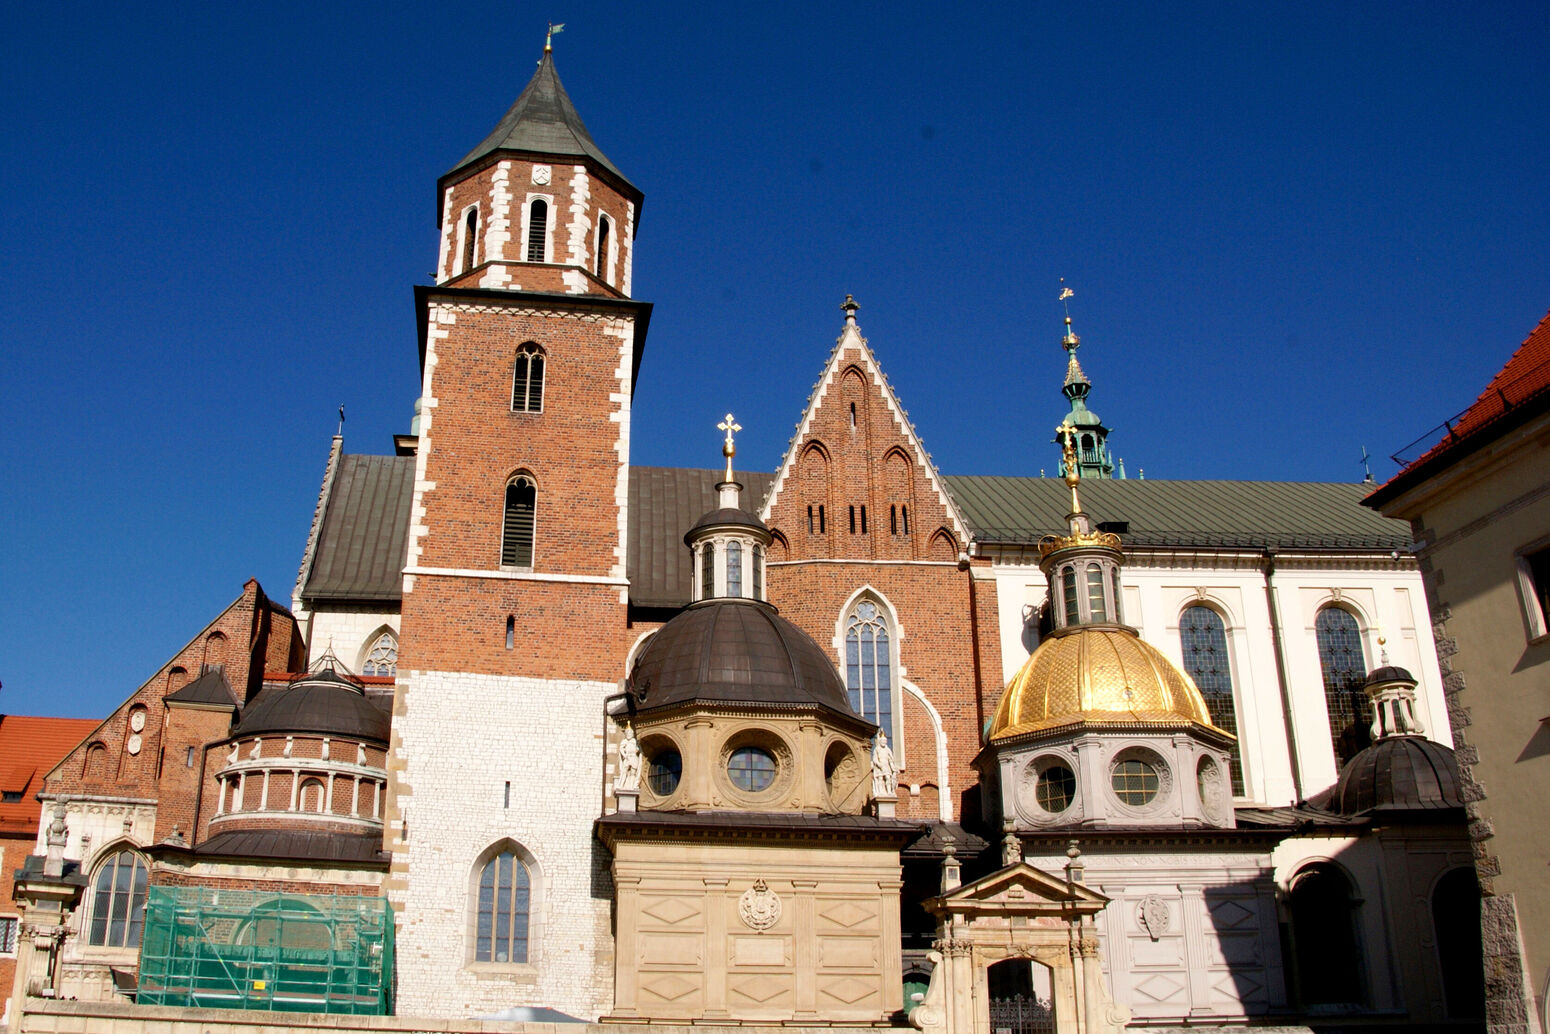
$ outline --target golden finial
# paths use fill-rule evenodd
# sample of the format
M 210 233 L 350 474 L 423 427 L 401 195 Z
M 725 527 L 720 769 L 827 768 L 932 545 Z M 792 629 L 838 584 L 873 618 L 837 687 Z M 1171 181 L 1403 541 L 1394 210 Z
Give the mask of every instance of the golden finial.
M 1063 340 L 1063 346 L 1069 353 L 1079 346 L 1079 339 L 1072 330 L 1072 320 L 1069 310 L 1069 298 L 1074 297 L 1074 290 L 1067 286 L 1063 277 L 1060 278 L 1061 290 L 1058 298 L 1063 304 L 1065 313 L 1064 320 L 1066 331 Z
M 1064 470 L 1063 479 L 1070 489 L 1072 498 L 1072 513 L 1081 513 L 1081 508 L 1078 495 L 1078 488 L 1080 477 L 1075 441 L 1075 427 L 1068 421 L 1064 421 L 1056 429 L 1057 438 L 1062 442 L 1062 454 Z
M 726 433 L 722 450 L 726 459 L 725 482 L 733 482 L 733 458 L 735 454 L 733 435 L 742 429 L 740 425 L 734 422 L 733 414 L 728 413 L 722 421 L 715 426 Z
M 549 23 L 544 50 L 545 54 L 552 53 L 552 36 L 563 31 L 565 27 L 563 23 L 559 24 Z

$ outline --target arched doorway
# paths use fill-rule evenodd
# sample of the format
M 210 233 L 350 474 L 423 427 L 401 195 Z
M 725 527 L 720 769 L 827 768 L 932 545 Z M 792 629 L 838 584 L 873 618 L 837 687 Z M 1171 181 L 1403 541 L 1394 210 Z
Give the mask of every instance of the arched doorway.
M 1430 901 L 1448 1019 L 1479 1019 L 1484 1017 L 1484 975 L 1482 965 L 1481 905 L 1479 885 L 1473 868 L 1461 867 L 1446 873 L 1436 884 Z
M 1012 958 L 990 965 L 986 971 L 991 1034 L 1052 1034 L 1055 1028 L 1050 969 L 1030 959 Z
M 1290 908 L 1298 988 L 1303 1006 L 1359 1006 L 1365 999 L 1362 961 L 1358 943 L 1355 911 L 1357 906 L 1348 877 L 1333 865 L 1313 865 L 1296 874 L 1291 885 Z

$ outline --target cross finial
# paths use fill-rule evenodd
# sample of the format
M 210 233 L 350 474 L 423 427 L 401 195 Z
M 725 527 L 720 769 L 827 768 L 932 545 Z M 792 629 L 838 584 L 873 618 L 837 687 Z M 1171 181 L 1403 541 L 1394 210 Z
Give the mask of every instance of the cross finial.
M 723 421 L 716 424 L 717 428 L 726 432 L 722 450 L 726 460 L 725 481 L 730 483 L 733 479 L 733 458 L 735 454 L 734 433 L 742 430 L 741 425 L 735 423 L 732 413 L 727 413 Z
M 1077 460 L 1075 432 L 1076 428 L 1066 419 L 1056 429 L 1057 439 L 1062 443 L 1063 477 L 1071 491 L 1072 499 L 1072 513 L 1081 512 L 1077 489 L 1080 479 L 1080 472 Z
M 552 52 L 552 36 L 563 31 L 565 27 L 563 23 L 557 24 L 553 23 L 549 23 L 544 50 L 546 54 Z

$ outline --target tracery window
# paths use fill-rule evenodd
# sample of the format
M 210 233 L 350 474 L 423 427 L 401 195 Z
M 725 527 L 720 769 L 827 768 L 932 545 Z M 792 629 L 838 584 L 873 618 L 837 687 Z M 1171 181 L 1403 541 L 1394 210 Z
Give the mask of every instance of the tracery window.
M 383 632 L 373 643 L 368 651 L 362 667 L 362 674 L 370 676 L 396 676 L 397 651 L 397 641 L 391 632 Z
M 532 567 L 536 514 L 536 483 L 527 475 L 517 475 L 508 483 L 505 493 L 501 564 L 505 566 Z
M 531 201 L 529 208 L 529 220 L 527 250 L 527 262 L 547 262 L 547 238 L 548 204 L 544 199 L 536 198 Z
M 1338 765 L 1342 765 L 1371 742 L 1370 726 L 1371 720 L 1370 708 L 1363 688 L 1366 677 L 1366 666 L 1360 631 L 1356 619 L 1348 610 L 1335 606 L 1327 606 L 1318 612 L 1315 622 L 1315 630 L 1333 747 Z
M 1219 728 L 1237 735 L 1238 729 L 1230 662 L 1224 623 L 1219 614 L 1210 607 L 1196 604 L 1186 608 L 1179 619 L 1184 667 L 1204 697 L 1211 719 Z M 1232 792 L 1236 796 L 1243 796 L 1244 788 L 1239 741 L 1232 744 L 1229 764 Z
M 847 619 L 846 642 L 846 682 L 852 708 L 863 717 L 879 726 L 895 741 L 893 693 L 894 685 L 890 628 L 877 602 L 863 599 L 854 606 Z
M 517 350 L 514 366 L 511 408 L 515 412 L 526 412 L 537 413 L 542 411 L 546 361 L 544 350 L 534 342 L 527 342 Z
M 132 851 L 122 850 L 110 857 L 97 872 L 93 885 L 92 915 L 88 932 L 88 943 L 93 945 L 135 948 L 140 944 L 147 890 L 148 872 L 144 861 Z
M 531 887 L 528 869 L 512 850 L 508 849 L 490 858 L 481 869 L 476 910 L 475 962 L 524 963 L 528 961 L 529 926 L 531 902 Z

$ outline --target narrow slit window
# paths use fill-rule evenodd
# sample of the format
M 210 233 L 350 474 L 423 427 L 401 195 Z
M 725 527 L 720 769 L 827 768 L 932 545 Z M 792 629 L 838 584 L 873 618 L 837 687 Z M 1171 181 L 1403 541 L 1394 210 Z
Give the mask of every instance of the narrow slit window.
M 501 562 L 503 566 L 532 567 L 536 512 L 536 485 L 529 477 L 519 475 L 511 480 L 506 487 Z
M 542 412 L 546 360 L 543 349 L 535 343 L 527 342 L 518 349 L 514 364 L 511 408 L 514 412 Z
M 863 504 L 860 508 L 860 530 L 863 535 L 868 534 L 867 513 L 866 506 Z
M 1065 624 L 1069 626 L 1078 624 L 1078 605 L 1076 593 L 1076 575 L 1073 567 L 1067 566 L 1062 572 L 1062 592 L 1064 608 Z
M 851 429 L 854 429 L 856 425 L 856 406 L 854 402 L 849 404 L 849 425 Z
M 503 808 L 510 808 L 511 784 L 509 780 L 504 782 L 504 787 Z
M 898 516 L 896 504 L 890 504 L 890 533 L 896 535 L 898 532 Z
M 825 533 L 825 508 L 823 504 L 818 505 L 818 529 L 820 533 Z
M 740 597 L 742 593 L 742 544 L 734 540 L 726 545 L 726 595 L 730 597 Z
M 194 764 L 194 746 L 190 746 L 186 748 L 186 767 L 192 768 Z
M 509 615 L 506 620 L 505 647 L 508 650 L 514 649 L 515 629 L 515 623 L 514 616 Z
M 478 216 L 477 207 L 472 207 L 467 211 L 464 227 L 464 237 L 461 272 L 466 272 L 472 269 L 475 263 L 477 238 Z
M 608 253 L 611 231 L 611 222 L 606 215 L 600 215 L 599 220 L 596 272 L 598 277 L 606 280 L 606 273 L 608 262 Z
M 910 533 L 909 518 L 907 505 L 900 505 L 903 534 L 907 535 Z
M 529 206 L 529 222 L 527 248 L 527 262 L 547 262 L 546 248 L 548 211 L 548 203 L 542 199 L 534 199 Z
M 851 534 L 856 534 L 856 507 L 853 505 L 849 505 L 849 530 Z
M 755 544 L 752 548 L 752 558 L 750 571 L 753 591 L 752 596 L 756 599 L 763 599 L 763 564 L 764 558 L 762 546 Z
M 703 548 L 701 560 L 701 598 L 711 598 L 716 595 L 714 581 L 714 543 L 706 543 Z
M 813 534 L 815 530 L 814 517 L 814 508 L 810 503 L 807 507 L 807 529 L 809 534 Z
M 1118 568 L 1112 568 L 1111 572 L 1113 619 L 1116 623 L 1123 623 L 1122 595 Z

